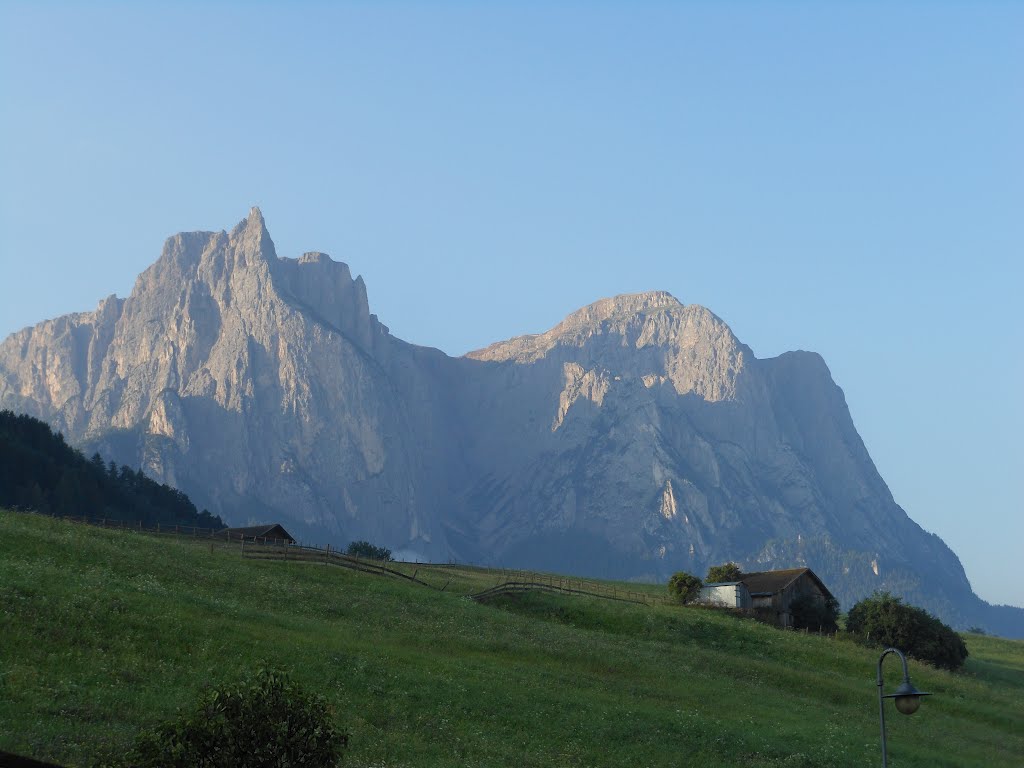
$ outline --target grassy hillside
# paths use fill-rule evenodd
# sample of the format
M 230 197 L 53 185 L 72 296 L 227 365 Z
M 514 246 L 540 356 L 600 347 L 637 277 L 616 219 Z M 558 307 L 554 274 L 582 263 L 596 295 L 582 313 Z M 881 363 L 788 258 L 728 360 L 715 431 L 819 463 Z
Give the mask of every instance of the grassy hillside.
M 0 511 L 0 749 L 82 765 L 121 751 L 142 726 L 164 719 L 195 699 L 204 686 L 237 679 L 262 661 L 280 666 L 331 701 L 338 723 L 352 736 L 346 766 L 390 766 L 874 766 L 879 763 L 878 720 L 874 671 L 878 653 L 844 641 L 786 632 L 699 608 L 650 607 L 585 598 L 533 594 L 482 605 L 462 596 L 496 582 L 486 571 L 420 570 L 418 576 L 446 590 L 314 564 L 243 559 L 237 550 Z M 913 717 L 889 715 L 891 766 L 1019 766 L 1024 749 L 1024 642 L 970 636 L 966 671 L 955 675 L 913 663 L 912 676 L 918 687 L 935 693 Z M 897 663 L 886 676 L 897 683 Z

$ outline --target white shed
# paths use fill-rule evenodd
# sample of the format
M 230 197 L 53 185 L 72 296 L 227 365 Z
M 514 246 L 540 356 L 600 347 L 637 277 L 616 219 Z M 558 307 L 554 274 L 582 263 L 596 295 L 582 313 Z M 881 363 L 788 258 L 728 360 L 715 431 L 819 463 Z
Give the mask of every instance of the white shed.
M 752 608 L 752 598 L 746 585 L 742 581 L 706 584 L 701 588 L 699 600 L 707 604 L 723 606 L 731 608 L 748 609 Z

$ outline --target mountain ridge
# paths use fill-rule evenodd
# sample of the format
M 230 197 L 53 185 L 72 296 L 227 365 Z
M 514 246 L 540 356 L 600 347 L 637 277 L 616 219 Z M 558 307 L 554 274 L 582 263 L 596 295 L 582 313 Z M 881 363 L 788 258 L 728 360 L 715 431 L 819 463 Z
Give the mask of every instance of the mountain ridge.
M 128 299 L 105 298 L 95 311 L 45 321 L 0 341 L 0 406 L 43 418 L 77 444 L 106 453 L 182 490 L 233 525 L 276 519 L 306 538 L 376 541 L 410 557 L 488 561 L 651 580 L 732 558 L 751 565 L 809 564 L 832 584 L 843 602 L 887 586 L 954 622 L 1003 626 L 974 595 L 955 553 L 911 520 L 892 498 L 853 425 L 843 394 L 819 354 L 799 351 L 759 360 L 711 310 L 657 291 L 606 298 L 581 308 L 545 333 L 516 337 L 457 358 L 395 338 L 370 310 L 365 283 L 347 265 L 315 251 L 293 259 L 279 257 L 261 212 L 256 207 L 229 232 L 182 233 L 167 239 L 159 259 L 140 275 Z

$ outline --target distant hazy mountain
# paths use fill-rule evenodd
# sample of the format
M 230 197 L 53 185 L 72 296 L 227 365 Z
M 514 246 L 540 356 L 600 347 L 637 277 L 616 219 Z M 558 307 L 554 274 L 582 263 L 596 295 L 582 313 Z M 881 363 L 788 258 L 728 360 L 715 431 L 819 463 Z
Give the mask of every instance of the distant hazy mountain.
M 663 579 L 680 568 L 702 575 L 709 565 L 732 559 L 750 569 L 807 564 L 822 576 L 845 605 L 876 589 L 889 589 L 961 626 L 976 624 L 1003 634 L 1024 636 L 1024 609 L 989 606 L 974 595 L 956 555 L 936 536 L 924 531 L 895 503 L 853 426 L 844 398 L 819 355 L 801 351 L 759 361 L 710 310 L 655 292 L 604 299 L 575 312 L 547 333 L 508 340 L 459 358 L 400 341 L 370 313 L 363 281 L 322 253 L 279 259 L 258 209 L 230 232 L 179 234 L 169 239 L 159 260 L 140 276 L 129 299 L 108 298 L 93 312 L 68 315 L 13 334 L 0 344 L 0 406 L 43 418 L 89 452 L 95 449 L 177 487 L 232 525 L 277 520 L 302 538 L 340 543 L 364 538 L 410 556 L 507 564 L 637 579 Z

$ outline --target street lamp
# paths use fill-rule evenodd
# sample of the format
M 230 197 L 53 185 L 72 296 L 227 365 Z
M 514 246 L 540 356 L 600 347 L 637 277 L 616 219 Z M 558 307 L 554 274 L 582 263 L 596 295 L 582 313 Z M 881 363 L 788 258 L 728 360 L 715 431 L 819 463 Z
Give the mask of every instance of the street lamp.
M 884 650 L 879 659 L 877 670 L 877 682 L 879 699 L 883 768 L 888 768 L 886 740 L 884 698 L 893 698 L 897 710 L 902 714 L 910 715 L 917 711 L 920 705 L 921 697 L 932 694 L 919 691 L 912 684 L 910 680 L 906 658 L 900 650 L 891 647 Z M 894 653 L 900 657 L 903 667 L 903 681 L 894 693 L 883 695 L 882 662 L 889 653 Z

